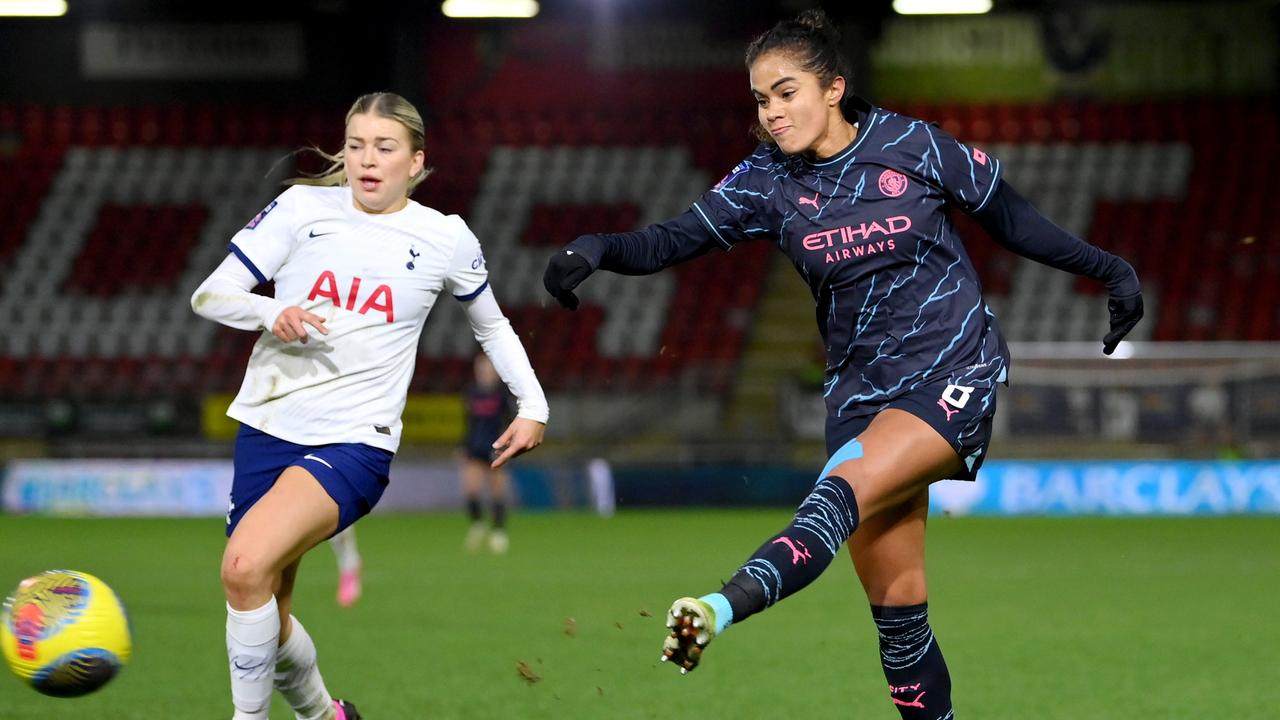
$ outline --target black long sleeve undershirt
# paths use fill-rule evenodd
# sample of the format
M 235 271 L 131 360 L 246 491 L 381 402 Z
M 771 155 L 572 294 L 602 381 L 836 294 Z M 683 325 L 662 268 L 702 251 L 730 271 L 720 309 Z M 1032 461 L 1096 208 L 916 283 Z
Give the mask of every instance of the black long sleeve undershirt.
M 1104 282 L 1113 298 L 1131 297 L 1141 290 L 1135 271 L 1127 262 L 1070 234 L 1046 218 L 1007 182 L 1001 181 L 986 205 L 972 216 L 998 244 L 1013 252 L 1058 269 Z M 690 210 L 670 220 L 633 232 L 583 235 L 567 246 L 588 260 L 593 268 L 628 275 L 650 274 L 696 257 L 721 246 L 709 228 Z
M 646 275 L 702 255 L 716 247 L 721 247 L 711 231 L 692 210 L 688 210 L 675 218 L 634 232 L 593 234 L 580 236 L 566 247 L 586 258 L 594 269 L 602 269 L 625 275 Z
M 1137 294 L 1141 291 L 1138 279 L 1132 267 L 1123 259 L 1100 249 L 1074 236 L 1043 216 L 1033 205 L 1007 182 L 1002 181 L 986 205 L 972 216 L 998 244 L 1015 253 L 1052 267 L 1103 282 L 1113 298 L 1126 298 Z

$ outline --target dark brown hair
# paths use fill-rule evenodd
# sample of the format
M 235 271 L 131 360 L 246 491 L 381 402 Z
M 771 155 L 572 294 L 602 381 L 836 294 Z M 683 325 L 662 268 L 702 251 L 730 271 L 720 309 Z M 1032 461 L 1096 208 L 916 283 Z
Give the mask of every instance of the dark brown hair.
M 784 53 L 797 62 L 801 69 L 817 76 L 820 85 L 825 91 L 838 75 L 844 77 L 847 83 L 852 79 L 849 66 L 840 49 L 840 35 L 824 11 L 820 9 L 807 9 L 793 19 L 780 21 L 770 29 L 752 40 L 745 53 L 745 63 L 749 71 L 755 61 L 767 53 L 778 52 Z M 772 138 L 756 123 L 753 132 L 761 141 L 772 142 Z M 841 101 L 842 108 L 851 95 L 846 84 L 845 95 Z

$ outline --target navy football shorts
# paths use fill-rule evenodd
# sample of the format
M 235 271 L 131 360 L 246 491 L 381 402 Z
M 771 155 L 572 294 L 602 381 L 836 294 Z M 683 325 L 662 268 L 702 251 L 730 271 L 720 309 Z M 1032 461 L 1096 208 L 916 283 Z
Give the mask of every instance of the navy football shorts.
M 285 468 L 296 465 L 312 473 L 339 507 L 339 522 L 335 535 L 371 511 L 378 501 L 389 482 L 389 467 L 395 453 L 360 443 L 343 443 L 314 446 L 300 445 L 283 440 L 241 423 L 235 444 L 234 473 L 226 531 L 229 538 L 242 516 L 272 487 Z
M 880 407 L 877 411 L 894 408 L 908 412 L 926 422 L 950 444 L 964 462 L 964 469 L 952 479 L 973 481 L 984 460 L 990 440 L 996 403 L 996 387 L 979 387 L 956 385 L 943 380 L 918 387 Z M 864 431 L 875 417 L 875 413 L 858 416 L 827 417 L 825 430 L 827 454 L 829 458 Z

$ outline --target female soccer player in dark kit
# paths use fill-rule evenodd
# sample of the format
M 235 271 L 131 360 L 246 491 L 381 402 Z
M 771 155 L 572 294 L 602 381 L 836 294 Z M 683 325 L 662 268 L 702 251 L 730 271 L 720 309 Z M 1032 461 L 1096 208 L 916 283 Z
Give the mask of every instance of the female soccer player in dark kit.
M 751 240 L 772 240 L 810 286 L 827 355 L 825 382 L 827 464 L 789 526 L 767 539 L 718 592 L 675 600 L 668 616 L 663 658 L 686 672 L 697 666 L 706 645 L 729 627 L 804 588 L 824 571 L 845 540 L 879 631 L 881 658 L 892 701 L 904 718 L 952 719 L 949 672 L 928 621 L 925 569 L 925 528 L 930 484 L 942 479 L 974 479 L 987 451 L 998 385 L 1007 382 L 1009 354 L 995 318 L 982 298 L 978 277 L 946 210 L 951 206 L 969 214 L 1001 245 L 1025 257 L 1104 282 L 1109 291 L 1110 329 L 1102 342 L 1108 355 L 1143 315 L 1138 277 L 1128 263 L 1069 234 L 1045 218 L 1002 177 L 999 160 L 950 136 L 930 123 L 895 113 L 850 94 L 836 32 L 822 11 L 811 10 L 773 27 L 748 45 L 746 61 L 763 143 L 680 216 L 640 231 L 580 236 L 551 258 L 544 274 L 544 287 L 566 307 L 577 307 L 573 289 L 598 268 L 624 274 L 646 274 Z

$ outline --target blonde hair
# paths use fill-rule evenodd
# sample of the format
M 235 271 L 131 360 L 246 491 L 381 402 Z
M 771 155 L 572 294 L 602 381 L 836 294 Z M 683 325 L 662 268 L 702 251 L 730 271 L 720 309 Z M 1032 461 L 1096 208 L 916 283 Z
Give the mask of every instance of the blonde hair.
M 344 128 L 356 114 L 369 114 L 397 121 L 406 129 L 410 140 L 411 152 L 425 151 L 425 138 L 424 123 L 417 109 L 403 97 L 393 93 L 381 92 L 362 95 L 356 99 L 347 113 L 344 122 Z M 342 149 L 332 155 L 315 146 L 300 149 L 293 154 L 311 153 L 319 156 L 329 163 L 326 168 L 316 173 L 306 173 L 286 180 L 285 185 L 344 186 L 349 184 L 345 169 L 345 141 Z M 424 164 L 422 170 L 410 179 L 406 195 L 410 195 L 416 188 L 433 170 Z

